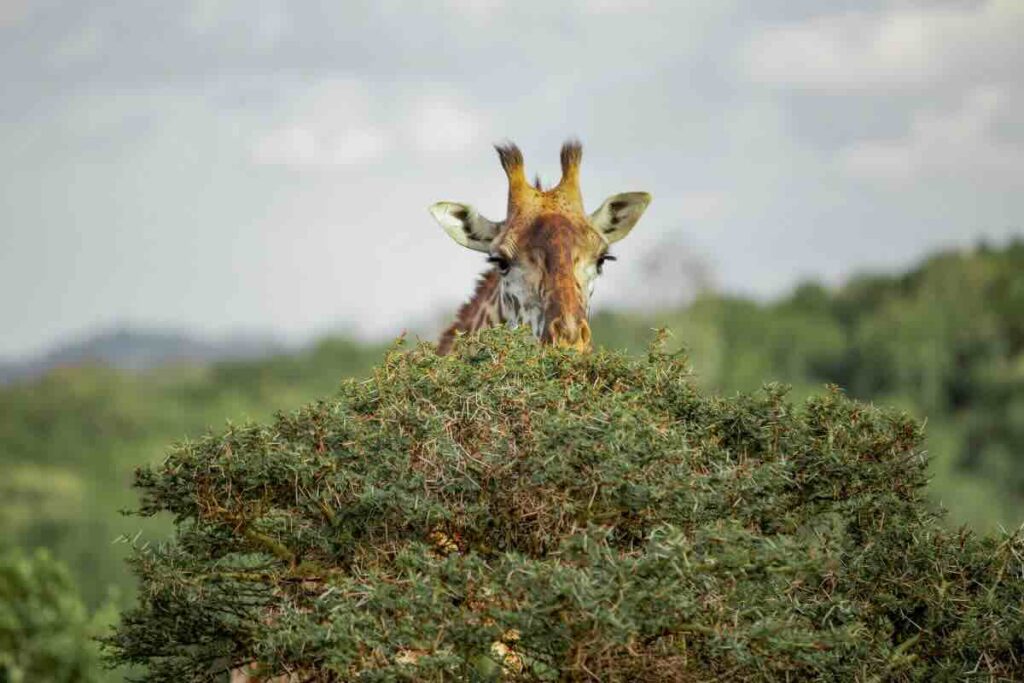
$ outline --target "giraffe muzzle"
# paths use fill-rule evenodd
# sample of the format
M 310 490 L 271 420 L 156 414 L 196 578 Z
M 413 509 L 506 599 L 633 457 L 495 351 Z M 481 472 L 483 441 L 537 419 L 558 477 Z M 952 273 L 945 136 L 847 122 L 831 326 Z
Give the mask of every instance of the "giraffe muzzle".
M 575 349 L 581 351 L 591 351 L 591 332 L 589 324 L 586 319 L 579 320 L 563 317 L 559 317 L 550 323 L 542 340 L 555 346 Z

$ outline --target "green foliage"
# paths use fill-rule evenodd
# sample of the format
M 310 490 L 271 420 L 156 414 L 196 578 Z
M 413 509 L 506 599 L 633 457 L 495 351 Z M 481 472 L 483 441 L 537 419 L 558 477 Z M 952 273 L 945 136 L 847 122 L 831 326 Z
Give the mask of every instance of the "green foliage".
M 486 679 L 507 674 L 533 680 L 595 677 L 601 680 L 956 680 L 972 675 L 1013 678 L 1024 674 L 1024 539 L 947 532 L 924 502 L 926 468 L 919 425 L 908 417 L 846 399 L 837 389 L 795 405 L 777 385 L 723 399 L 697 389 L 685 361 L 654 349 L 642 361 L 607 352 L 586 354 L 539 348 L 524 333 L 495 330 L 460 340 L 451 356 L 440 358 L 428 346 L 389 355 L 366 382 L 345 381 L 337 395 L 264 425 L 251 424 L 176 446 L 162 464 L 137 472 L 143 514 L 171 513 L 177 534 L 169 544 L 135 546 L 132 564 L 142 584 L 138 603 L 107 642 L 115 662 L 148 665 L 148 681 L 199 681 L 232 667 L 258 661 L 265 673 L 293 672 L 305 680 L 403 680 Z
M 326 341 L 307 352 L 257 361 L 223 363 L 210 368 L 172 367 L 137 375 L 94 366 L 61 369 L 31 383 L 0 387 L 0 538 L 23 548 L 45 547 L 71 568 L 87 606 L 97 608 L 116 586 L 126 605 L 133 595 L 131 579 L 124 564 L 124 546 L 111 546 L 118 536 L 164 537 L 170 528 L 165 522 L 140 524 L 137 518 L 125 519 L 118 511 L 136 504 L 130 485 L 132 471 L 142 463 L 158 460 L 169 442 L 223 425 L 227 419 L 263 418 L 284 407 L 295 407 L 334 390 L 340 377 L 365 372 L 383 349 L 340 341 Z
M 800 287 L 788 298 L 767 304 L 709 294 L 684 310 L 643 317 L 627 314 L 602 315 L 593 325 L 599 343 L 642 353 L 646 329 L 666 324 L 690 350 L 702 386 L 725 393 L 756 390 L 764 381 L 781 381 L 793 386 L 799 397 L 819 393 L 823 384 L 837 384 L 858 398 L 903 407 L 929 423 L 934 480 L 932 497 L 950 508 L 952 522 L 986 530 L 1024 524 L 1024 320 L 1024 241 L 1016 241 L 999 250 L 985 248 L 936 255 L 905 275 L 860 277 L 833 292 L 812 284 Z
M 92 639 L 99 634 L 105 614 L 90 616 L 79 597 L 67 570 L 43 550 L 29 556 L 17 550 L 0 550 L 0 681 L 11 683 L 42 681 L 57 683 L 85 683 L 101 680 L 99 654 Z
M 602 315 L 592 324 L 600 345 L 644 354 L 653 327 L 670 326 L 675 344 L 686 344 L 697 369 L 696 384 L 711 393 L 757 392 L 766 380 L 790 383 L 795 399 L 822 395 L 824 383 L 837 383 L 856 397 L 903 408 L 927 422 L 931 502 L 948 506 L 947 528 L 967 523 L 974 529 L 1016 528 L 1024 519 L 1024 313 L 1024 242 L 1000 248 L 940 254 L 905 275 L 861 277 L 836 290 L 808 284 L 781 301 L 763 304 L 732 297 L 706 296 L 685 309 L 644 316 L 629 314 Z M 219 364 L 208 368 L 174 367 L 136 374 L 95 367 L 64 368 L 34 382 L 0 387 L 0 539 L 26 549 L 45 547 L 70 570 L 88 610 L 100 607 L 116 586 L 122 608 L 131 605 L 135 582 L 123 562 L 128 546 L 110 544 L 118 536 L 138 537 L 137 543 L 166 536 L 171 527 L 165 516 L 143 520 L 122 517 L 117 511 L 136 503 L 129 486 L 132 470 L 142 463 L 159 461 L 169 442 L 223 426 L 225 420 L 266 419 L 277 409 L 295 407 L 336 390 L 339 377 L 364 375 L 381 354 L 381 348 L 330 339 L 307 352 L 256 361 Z

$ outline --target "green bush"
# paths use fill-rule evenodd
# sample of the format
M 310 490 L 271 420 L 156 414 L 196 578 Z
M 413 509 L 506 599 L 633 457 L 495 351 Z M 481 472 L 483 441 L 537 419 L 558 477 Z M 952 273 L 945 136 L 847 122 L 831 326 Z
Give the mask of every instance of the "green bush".
M 57 683 L 84 683 L 102 679 L 97 648 L 93 638 L 97 633 L 99 619 L 90 616 L 79 597 L 66 569 L 41 550 L 30 556 L 16 550 L 0 550 L 0 682 L 14 683 L 43 681 Z
M 539 348 L 523 333 L 495 330 L 460 340 L 452 356 L 437 357 L 429 346 L 389 355 L 366 382 L 346 381 L 337 395 L 265 426 L 252 424 L 175 447 L 162 465 L 137 472 L 142 514 L 171 513 L 178 531 L 172 543 L 134 548 L 132 563 L 140 582 L 139 601 L 107 643 L 114 663 L 146 665 L 152 681 L 199 681 L 254 661 L 265 674 L 292 672 L 302 680 L 474 680 L 509 676 L 535 680 L 956 680 L 971 676 L 1024 677 L 1024 541 L 1019 536 L 980 537 L 946 531 L 924 501 L 925 469 L 921 427 L 909 417 L 850 401 L 836 389 L 795 406 L 779 385 L 725 399 L 699 391 L 684 360 L 653 349 L 644 361 L 606 352 L 586 354 Z

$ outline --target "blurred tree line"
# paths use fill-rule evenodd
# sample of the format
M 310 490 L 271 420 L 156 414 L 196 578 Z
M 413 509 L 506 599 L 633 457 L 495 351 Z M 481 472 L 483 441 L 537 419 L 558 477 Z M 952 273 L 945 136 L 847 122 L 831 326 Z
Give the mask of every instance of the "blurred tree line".
M 382 349 L 342 340 L 326 340 L 307 352 L 257 361 L 231 362 L 204 368 L 177 366 L 135 374 L 92 365 L 55 370 L 37 381 L 0 387 L 0 538 L 15 549 L 46 548 L 52 555 L 42 559 L 0 554 L 0 593 L 4 590 L 3 561 L 9 562 L 9 574 L 26 586 L 51 586 L 55 608 L 75 613 L 77 619 L 69 629 L 29 629 L 29 622 L 20 622 L 6 641 L 0 639 L 0 683 L 21 680 L 18 672 L 32 671 L 32 661 L 49 673 L 41 676 L 25 675 L 24 680 L 82 681 L 123 679 L 120 672 L 104 673 L 97 665 L 96 646 L 83 635 L 87 630 L 74 625 L 88 620 L 90 635 L 108 626 L 118 610 L 133 603 L 135 587 L 125 563 L 127 545 L 116 542 L 119 537 L 132 537 L 138 542 L 167 536 L 169 520 L 149 520 L 124 516 L 118 511 L 136 507 L 137 499 L 130 485 L 133 469 L 147 462 L 158 462 L 172 442 L 222 428 L 226 420 L 265 419 L 278 410 L 289 410 L 334 391 L 340 378 L 365 372 L 382 354 Z M 65 644 L 71 633 L 87 644 L 87 655 Z M 65 565 L 73 581 L 61 584 L 57 564 Z M 59 653 L 42 662 L 41 657 L 54 649 Z M 73 605 L 82 596 L 81 616 Z M 21 588 L 10 587 L 11 595 L 21 595 Z M 27 602 L 15 611 L 31 610 Z
M 1024 352 L 1024 241 L 1018 240 L 998 249 L 987 247 L 937 254 L 906 274 L 860 276 L 834 291 L 812 283 L 799 286 L 790 297 L 764 305 L 744 298 L 705 294 L 680 310 L 650 314 L 610 313 L 599 316 L 593 326 L 599 344 L 643 350 L 653 327 L 665 326 L 676 332 L 676 343 L 687 347 L 702 384 L 725 393 L 753 390 L 770 381 L 788 382 L 798 396 L 820 393 L 825 384 L 838 384 L 853 397 L 902 408 L 927 421 L 928 445 L 933 458 L 931 496 L 950 510 L 950 520 L 984 530 L 1024 523 Z
M 91 681 L 97 678 L 100 670 L 98 655 L 92 639 L 102 634 L 104 623 L 109 623 L 117 614 L 111 607 L 89 612 L 82 603 L 72 578 L 64 565 L 54 560 L 46 550 L 40 548 L 30 555 L 18 549 L 0 548 L 0 681 L 7 683 L 28 683 L 32 681 Z
M 593 323 L 598 344 L 642 352 L 657 326 L 672 329 L 677 344 L 687 346 L 702 385 L 726 393 L 753 390 L 770 381 L 790 383 L 797 398 L 821 391 L 826 383 L 838 384 L 854 397 L 903 408 L 928 421 L 926 430 L 932 461 L 931 498 L 950 509 L 949 522 L 985 530 L 1024 522 L 1024 350 L 1024 240 L 1001 247 L 938 254 L 904 275 L 858 277 L 835 291 L 808 283 L 783 300 L 767 303 L 703 293 L 692 304 L 668 311 L 601 313 Z M 333 392 L 342 377 L 364 374 L 383 355 L 383 347 L 332 338 L 303 353 L 254 361 L 223 363 L 203 368 L 180 366 L 134 374 L 96 366 L 64 368 L 35 381 L 0 387 L 0 535 L 11 547 L 44 548 L 67 567 L 90 614 L 107 604 L 129 605 L 134 589 L 123 561 L 126 545 L 113 542 L 120 536 L 160 537 L 168 531 L 168 521 L 122 517 L 118 511 L 136 505 L 129 483 L 134 467 L 160 460 L 171 442 L 223 428 L 225 420 L 261 420 Z

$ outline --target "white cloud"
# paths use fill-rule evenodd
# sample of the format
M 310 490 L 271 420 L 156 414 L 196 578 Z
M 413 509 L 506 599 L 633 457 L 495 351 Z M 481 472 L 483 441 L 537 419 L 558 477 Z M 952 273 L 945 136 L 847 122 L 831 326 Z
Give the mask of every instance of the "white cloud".
M 256 163 L 269 165 L 310 166 L 352 165 L 370 162 L 380 158 L 389 147 L 389 138 L 383 130 L 371 126 L 348 128 L 332 134 L 324 134 L 303 126 L 289 125 L 274 130 L 256 142 L 251 156 Z
M 460 152 L 470 147 L 478 140 L 483 129 L 483 117 L 478 113 L 460 106 L 448 99 L 433 98 L 421 101 L 414 106 L 407 123 L 407 129 L 414 145 L 418 150 L 428 153 L 450 154 Z
M 290 29 L 290 21 L 286 4 L 281 0 L 263 0 L 255 10 L 257 19 L 253 32 L 256 43 L 263 47 L 271 47 L 277 45 Z
M 286 126 L 270 132 L 256 143 L 253 152 L 253 158 L 257 163 L 269 164 L 300 165 L 314 163 L 320 151 L 316 135 L 308 129 L 300 126 Z
M 864 89 L 892 89 L 927 86 L 962 71 L 983 72 L 992 67 L 999 68 L 999 58 L 1019 50 L 1024 29 L 1024 4 L 1018 0 L 993 0 L 980 4 L 953 7 L 946 5 L 895 6 L 885 12 L 859 12 L 823 16 L 808 21 L 767 27 L 747 43 L 741 54 L 742 69 L 750 80 L 767 85 L 839 92 Z
M 464 17 L 470 17 L 484 19 L 489 18 L 498 12 L 503 10 L 506 4 L 505 0 L 445 0 L 445 5 L 448 10 Z
M 577 8 L 585 14 L 601 15 L 610 14 L 623 14 L 635 12 L 649 11 L 654 8 L 655 4 L 652 0 L 579 0 Z
M 29 0 L 4 0 L 0 5 L 0 28 L 16 26 L 26 19 L 30 14 L 31 10 Z
M 371 89 L 361 81 L 350 79 L 332 79 L 285 90 L 279 97 L 284 104 L 271 125 L 264 127 L 251 146 L 251 158 L 255 163 L 294 166 L 354 165 L 378 161 L 394 148 L 410 148 L 425 155 L 447 155 L 461 153 L 478 143 L 485 128 L 485 116 L 479 111 L 459 104 L 459 93 L 422 95 L 424 88 L 417 87 L 417 92 L 404 95 L 385 88 Z
M 342 132 L 335 141 L 333 156 L 335 163 L 352 164 L 370 161 L 380 157 L 390 147 L 390 136 L 382 129 L 371 126 L 360 128 L 351 128 Z
M 68 67 L 92 60 L 99 55 L 105 42 L 105 36 L 99 27 L 95 25 L 87 25 L 68 36 L 56 45 L 50 55 L 50 63 L 58 67 Z
M 701 221 L 722 218 L 728 211 L 729 196 L 723 192 L 694 192 L 684 194 L 680 200 L 678 209 L 675 217 L 689 221 Z
M 187 23 L 190 30 L 199 35 L 208 33 L 216 28 L 225 18 L 231 7 L 231 0 L 193 0 L 187 12 Z
M 371 90 L 363 82 L 352 79 L 332 79 L 311 84 L 305 84 L 281 95 L 284 111 L 278 113 L 276 125 L 267 126 L 251 147 L 251 157 L 256 163 L 309 166 L 360 164 L 378 160 L 394 147 L 408 147 L 427 155 L 445 155 L 463 152 L 478 142 L 485 127 L 484 114 L 458 103 L 460 96 L 456 93 L 425 96 L 419 93 L 403 96 L 386 89 Z
M 265 50 L 276 46 L 290 29 L 290 17 L 284 0 L 248 0 L 244 3 L 237 0 L 195 0 L 187 9 L 186 22 L 187 28 L 197 36 L 208 37 L 221 41 L 229 40 L 233 37 L 240 40 L 246 47 Z
M 1003 177 L 1024 178 L 1024 151 L 995 139 L 992 130 L 997 117 L 1011 105 L 1007 92 L 995 86 L 981 86 L 970 91 L 954 111 L 921 111 L 914 116 L 908 134 L 902 139 L 861 141 L 841 151 L 837 158 L 838 165 L 845 174 L 855 178 L 899 184 L 918 179 L 945 175 L 967 177 L 981 173 L 993 179 Z
M 295 91 L 288 90 L 281 98 L 287 103 L 277 117 L 277 124 L 269 126 L 251 145 L 251 158 L 257 164 L 296 166 L 326 166 L 363 164 L 381 159 L 392 145 L 393 136 L 384 125 L 377 123 L 374 114 L 374 101 L 369 90 L 362 82 L 350 79 L 331 79 L 300 87 Z

